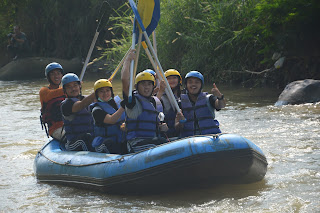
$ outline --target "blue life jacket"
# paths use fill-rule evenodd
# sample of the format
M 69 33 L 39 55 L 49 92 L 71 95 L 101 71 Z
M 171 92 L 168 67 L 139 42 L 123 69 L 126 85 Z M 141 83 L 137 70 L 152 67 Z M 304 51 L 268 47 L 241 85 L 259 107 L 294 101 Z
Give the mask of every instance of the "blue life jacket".
M 158 134 L 158 123 L 160 122 L 158 117 L 159 113 L 163 111 L 163 109 L 162 105 L 160 101 L 157 97 L 153 97 L 156 103 L 156 109 L 153 105 L 149 100 L 137 93 L 134 93 L 134 97 L 141 103 L 142 107 L 142 113 L 136 118 L 138 119 L 132 119 L 128 117 L 127 118 L 126 122 L 127 134 L 127 140 L 133 139 L 137 137 L 152 138 L 157 136 Z
M 207 93 L 201 92 L 198 97 L 196 102 L 194 106 L 192 104 L 187 94 L 181 94 L 181 105 L 182 111 L 184 116 L 187 120 L 181 133 L 181 137 L 185 137 L 194 135 L 195 131 L 195 122 L 197 122 L 200 129 L 200 135 L 210 134 L 214 134 L 221 133 L 219 126 L 219 122 L 215 119 L 214 108 L 211 107 L 209 100 L 210 95 L 207 96 Z
M 122 140 L 122 137 L 123 131 L 120 130 L 120 125 L 124 122 L 125 118 L 125 112 L 123 112 L 121 116 L 115 124 L 108 124 L 104 123 L 103 126 L 97 126 L 95 123 L 94 128 L 94 135 L 95 137 L 100 136 L 105 138 L 109 138 L 115 142 L 119 142 L 119 144 Z M 108 103 L 106 102 L 96 102 L 91 105 L 92 110 L 95 106 L 98 106 L 107 113 L 111 115 L 117 111 Z M 119 96 L 115 96 L 114 99 L 118 107 L 119 109 L 121 100 Z
M 166 94 L 162 94 L 164 95 L 161 97 L 162 102 L 164 107 L 165 121 L 168 127 L 168 132 L 167 130 L 166 134 L 168 137 L 173 137 L 178 136 L 175 130 L 175 123 L 176 111 L 172 105 L 171 104 L 169 100 L 167 95 Z M 176 99 L 177 101 L 177 97 L 175 97 Z
M 77 138 L 80 134 L 87 133 L 93 134 L 93 119 L 89 107 L 87 107 L 76 113 L 68 117 L 74 116 L 74 117 L 71 121 L 67 119 L 63 115 L 64 128 L 66 133 L 66 137 L 68 141 L 72 141 Z M 80 100 L 77 98 L 70 98 L 75 102 Z M 61 103 L 63 104 L 68 98 Z

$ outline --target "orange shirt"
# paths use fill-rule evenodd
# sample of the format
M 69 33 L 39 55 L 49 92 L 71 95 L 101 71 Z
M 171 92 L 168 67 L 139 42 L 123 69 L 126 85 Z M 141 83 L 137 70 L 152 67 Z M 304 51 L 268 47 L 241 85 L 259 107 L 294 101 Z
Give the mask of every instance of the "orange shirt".
M 63 96 L 64 94 L 63 88 L 59 87 L 58 89 L 51 89 L 48 87 L 42 87 L 40 90 L 39 94 L 40 98 L 41 106 L 42 108 L 45 102 L 46 103 L 52 99 L 55 98 Z M 49 135 L 53 135 L 51 134 L 57 129 L 63 126 L 63 121 L 58 121 L 60 122 L 53 122 L 52 126 L 50 126 L 49 131 Z

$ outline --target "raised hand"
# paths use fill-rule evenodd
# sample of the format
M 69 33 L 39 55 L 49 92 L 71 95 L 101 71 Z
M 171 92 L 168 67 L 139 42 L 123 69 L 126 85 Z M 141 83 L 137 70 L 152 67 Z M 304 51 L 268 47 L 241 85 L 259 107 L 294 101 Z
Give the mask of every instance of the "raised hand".
M 213 88 L 211 89 L 211 93 L 215 96 L 220 98 L 222 95 L 222 94 L 217 87 L 215 83 L 213 83 Z

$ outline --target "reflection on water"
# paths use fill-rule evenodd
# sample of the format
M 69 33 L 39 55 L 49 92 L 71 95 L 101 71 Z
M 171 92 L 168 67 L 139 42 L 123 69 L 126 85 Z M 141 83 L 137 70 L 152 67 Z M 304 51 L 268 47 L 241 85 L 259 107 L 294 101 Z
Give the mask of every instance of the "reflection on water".
M 222 131 L 241 135 L 249 139 L 261 148 L 266 155 L 269 164 L 267 174 L 263 181 L 251 184 L 202 186 L 196 189 L 191 189 L 187 186 L 179 191 L 152 195 L 111 195 L 56 185 L 37 183 L 33 170 L 33 161 L 37 152 L 48 139 L 41 129 L 39 118 L 40 104 L 38 94 L 40 87 L 47 84 L 45 79 L 33 81 L 0 82 L 0 165 L 1 169 L 0 182 L 0 212 L 38 212 L 42 211 L 59 212 L 122 212 L 126 211 L 137 212 L 143 211 L 148 212 L 317 212 L 320 208 L 319 196 L 320 186 L 320 104 L 309 104 L 277 107 L 273 106 L 281 91 L 270 89 L 256 89 L 234 88 L 217 85 L 227 100 L 227 107 L 215 114 L 220 122 Z M 92 92 L 95 79 L 84 81 L 82 90 L 85 95 Z M 121 84 L 120 80 L 114 80 L 113 85 L 115 93 L 121 96 Z M 210 92 L 210 85 L 204 88 Z

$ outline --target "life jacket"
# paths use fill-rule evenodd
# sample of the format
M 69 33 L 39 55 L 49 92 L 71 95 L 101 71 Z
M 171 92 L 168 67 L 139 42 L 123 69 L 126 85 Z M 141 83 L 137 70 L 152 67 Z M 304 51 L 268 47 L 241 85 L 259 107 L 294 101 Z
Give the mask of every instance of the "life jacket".
M 122 139 L 123 131 L 121 131 L 120 127 L 123 122 L 124 122 L 125 118 L 125 112 L 123 112 L 121 116 L 115 124 L 108 124 L 104 123 L 103 126 L 97 126 L 95 123 L 94 128 L 94 135 L 95 137 L 99 136 L 112 139 L 113 141 L 121 143 Z M 96 106 L 98 106 L 107 113 L 111 115 L 117 111 L 108 103 L 106 102 L 95 102 L 97 103 L 93 103 L 90 107 L 92 109 Z M 118 107 L 119 109 L 121 100 L 119 96 L 115 96 L 114 99 Z
M 152 96 L 156 103 L 156 109 L 154 106 L 149 100 L 137 93 L 134 93 L 134 95 L 141 104 L 142 106 L 142 113 L 136 118 L 138 119 L 132 119 L 128 117 L 127 117 L 126 121 L 127 135 L 127 140 L 133 139 L 137 137 L 141 137 L 148 138 L 156 137 L 158 134 L 158 123 L 160 122 L 158 117 L 159 113 L 159 112 L 163 112 L 163 108 L 161 103 L 159 99 L 156 97 Z
M 197 122 L 200 129 L 200 135 L 210 134 L 214 134 L 221 133 L 219 126 L 219 122 L 215 118 L 214 110 L 211 106 L 209 100 L 210 95 L 207 96 L 207 93 L 201 92 L 198 96 L 197 100 L 194 106 L 192 104 L 187 94 L 181 94 L 181 105 L 183 114 L 187 121 L 184 123 L 184 127 L 181 133 L 181 137 L 185 137 L 194 135 L 195 129 L 195 122 Z
M 46 103 L 43 103 L 43 106 L 40 111 L 41 112 L 40 119 L 41 124 L 43 129 L 45 129 L 48 137 L 49 137 L 48 130 L 53 124 L 53 123 L 57 122 L 62 121 L 62 114 L 60 108 L 61 102 L 66 99 L 65 98 L 64 94 L 63 96 L 57 97 L 50 100 Z
M 173 137 L 177 136 L 176 134 L 175 127 L 175 123 L 176 111 L 169 100 L 167 95 L 165 94 L 163 94 L 163 95 L 161 98 L 163 105 L 165 117 L 165 121 L 168 127 L 168 132 L 167 130 L 166 134 L 168 137 Z M 175 97 L 177 101 L 177 97 L 175 95 Z
M 63 118 L 64 126 L 66 134 L 66 137 L 68 141 L 72 141 L 76 138 L 81 134 L 85 133 L 89 133 L 93 136 L 93 120 L 89 106 L 88 107 L 83 109 L 80 111 L 69 116 L 68 117 L 68 118 L 74 116 L 72 120 L 68 120 L 64 115 Z M 75 102 L 80 100 L 77 98 L 70 98 Z M 62 104 L 67 100 L 67 99 L 62 102 Z

